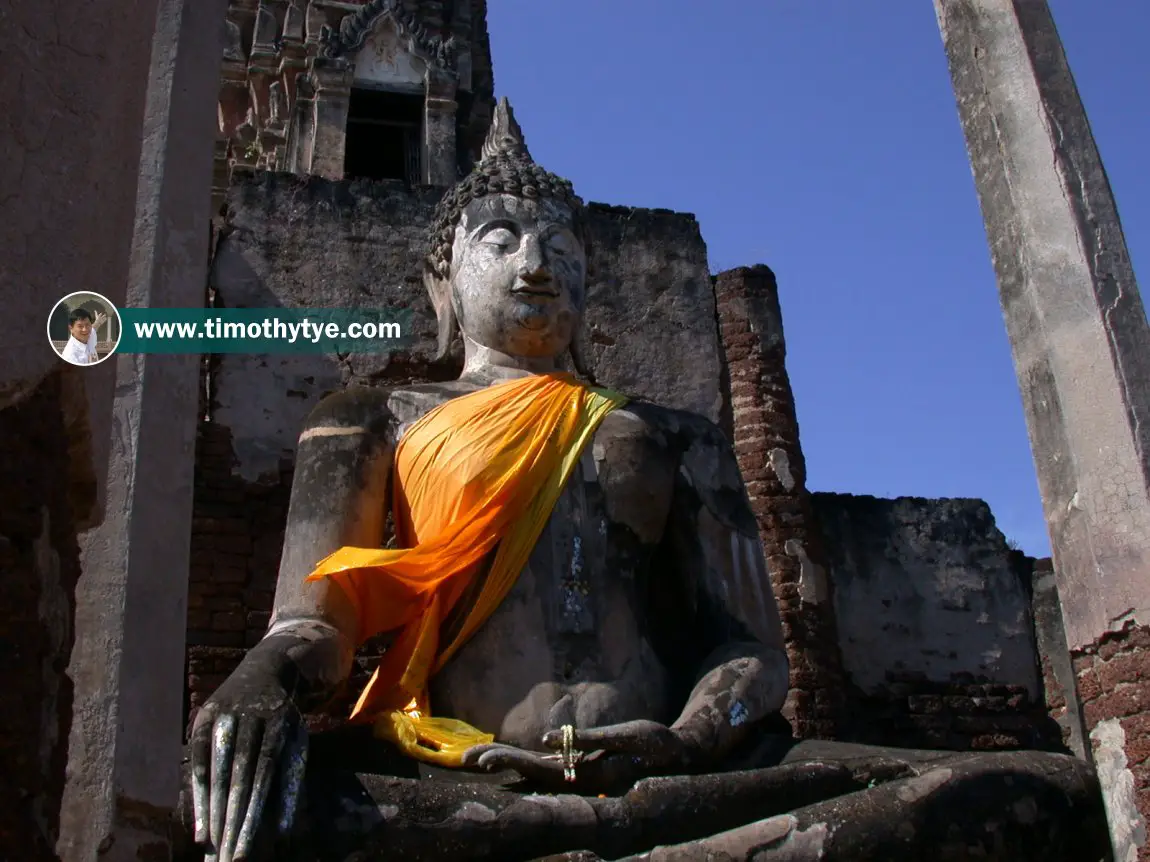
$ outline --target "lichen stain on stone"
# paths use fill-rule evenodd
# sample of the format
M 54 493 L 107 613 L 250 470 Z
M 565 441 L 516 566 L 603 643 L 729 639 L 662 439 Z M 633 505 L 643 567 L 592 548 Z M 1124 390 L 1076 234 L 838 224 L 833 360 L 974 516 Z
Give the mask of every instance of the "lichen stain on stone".
M 914 803 L 924 798 L 947 783 L 953 775 L 951 768 L 939 768 L 927 772 L 920 776 L 908 779 L 897 791 L 897 795 L 900 800 L 907 803 Z
M 1125 749 L 1127 736 L 1118 718 L 1101 721 L 1090 733 L 1094 751 L 1094 761 L 1108 815 L 1115 862 L 1137 862 L 1140 848 L 1146 844 L 1147 836 L 1146 824 L 1137 807 L 1135 792 L 1135 777 L 1129 768 Z

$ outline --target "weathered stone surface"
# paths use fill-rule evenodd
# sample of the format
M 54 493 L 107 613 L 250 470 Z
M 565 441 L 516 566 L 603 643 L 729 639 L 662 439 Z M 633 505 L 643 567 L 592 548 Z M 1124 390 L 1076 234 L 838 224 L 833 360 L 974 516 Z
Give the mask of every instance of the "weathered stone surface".
M 1044 0 L 934 0 L 998 280 L 1051 539 L 1068 645 L 1080 657 L 1104 646 L 1112 635 L 1150 625 L 1150 327 L 1140 298 L 1113 195 L 1048 5 Z M 1090 703 L 1090 693 L 1082 691 L 1087 729 L 1095 743 L 1106 746 L 1110 768 L 1101 772 L 1117 859 L 1150 858 L 1144 821 L 1150 817 L 1150 795 L 1134 796 L 1123 761 L 1139 757 L 1145 736 L 1110 723 L 1109 710 Z M 1150 716 L 1150 705 L 1132 689 L 1121 694 L 1123 717 Z
M 493 105 L 491 55 L 484 0 L 435 0 L 400 3 L 363 0 L 341 3 L 255 3 L 234 1 L 229 4 L 219 99 L 220 135 L 215 148 L 214 193 L 223 200 L 231 167 L 266 169 L 343 179 L 349 164 L 347 153 L 357 151 L 348 122 L 352 88 L 381 89 L 424 98 L 422 128 L 410 128 L 407 175 L 411 182 L 451 186 L 460 170 L 469 171 L 487 129 Z
M 884 687 L 888 671 L 918 672 L 931 681 L 946 681 L 963 674 L 996 683 L 1022 685 L 1034 697 L 1040 690 L 1027 585 L 1012 566 L 1010 552 L 985 503 L 971 500 L 881 499 L 861 496 L 815 493 L 814 504 L 825 534 L 846 667 L 853 683 L 867 693 Z
M 1042 0 L 935 0 L 992 253 L 1020 385 L 1051 538 L 1071 650 L 1082 648 L 1104 632 L 1121 629 L 1127 620 L 1150 624 L 1150 326 L 1138 291 L 1112 193 L 1048 7 Z
M 722 400 L 720 385 L 721 364 L 714 298 L 705 247 L 697 221 L 690 215 L 661 210 L 613 207 L 592 203 L 587 211 L 591 240 L 590 271 L 584 341 L 592 371 L 600 383 L 665 406 L 689 410 L 718 422 Z
M 884 862 L 888 860 L 978 859 L 999 862 L 1077 862 L 1104 859 L 1108 849 L 1104 814 L 1099 802 L 1097 781 L 1083 762 L 1067 756 L 1013 753 L 993 755 L 974 755 L 938 762 L 885 785 L 801 808 L 729 832 L 675 846 L 663 846 L 619 862 L 692 862 L 699 859 L 720 859 L 731 862 Z
M 1046 705 L 1049 714 L 1060 726 L 1064 743 L 1078 757 L 1087 757 L 1087 750 L 1081 705 L 1078 697 L 1071 658 L 1067 645 L 1061 605 L 1058 597 L 1056 577 L 1050 559 L 1035 561 L 1032 572 L 1032 610 Z
M 405 763 L 359 729 L 315 736 L 310 760 L 308 816 L 299 834 L 274 858 L 304 862 L 397 856 L 405 859 L 450 862 L 496 858 L 503 860 L 699 859 L 873 860 L 955 858 L 1073 862 L 1103 858 L 1107 832 L 1094 777 L 1086 765 L 1068 756 L 1030 753 L 956 755 L 767 737 L 757 757 L 776 766 L 715 775 L 673 776 L 643 780 L 621 796 L 600 797 L 537 793 L 498 786 L 499 778 L 449 773 Z M 177 859 L 198 860 L 202 854 L 185 845 Z M 185 833 L 191 823 L 185 798 L 180 831 Z M 364 773 L 378 768 L 404 777 Z
M 985 502 L 968 500 L 882 499 L 859 496 L 819 493 L 812 495 L 816 514 L 823 531 L 845 669 L 857 691 L 850 712 L 850 737 L 870 742 L 961 749 L 990 749 L 1057 746 L 1060 736 L 1045 712 L 1030 602 L 1030 568 L 1021 554 L 1010 551 Z
M 94 859 L 98 850 L 115 845 L 115 858 L 144 858 L 167 845 L 162 813 L 175 805 L 178 792 L 188 553 L 199 362 L 195 356 L 118 356 L 106 509 L 103 521 L 81 538 L 83 574 L 77 593 L 76 642 L 68 672 L 76 687 L 58 853 L 68 861 Z M 203 302 L 210 222 L 211 141 L 215 126 L 215 96 L 225 0 L 163 0 L 155 20 L 151 68 L 139 83 L 148 85 L 141 140 L 135 229 L 131 245 L 120 250 L 131 255 L 126 301 L 132 306 L 193 307 Z
M 0 709 L 0 804 L 0 857 L 31 860 L 54 859 L 53 847 L 59 830 L 59 803 L 64 781 L 68 734 L 72 718 L 72 684 L 65 672 L 73 641 L 75 609 L 74 592 L 81 571 L 75 514 L 91 504 L 91 478 L 86 435 L 69 433 L 69 415 L 87 413 L 81 369 L 65 367 L 50 374 L 26 399 L 0 412 L 0 494 L 6 502 L 0 508 L 0 604 L 4 609 L 0 630 L 0 685 L 5 693 Z
M 80 288 L 100 293 L 122 305 L 129 264 L 125 252 L 132 232 L 140 133 L 156 1 L 98 5 L 74 0 L 48 4 L 5 5 L 0 45 L 9 72 L 0 95 L 0 134 L 7 153 L 0 168 L 0 199 L 5 203 L 0 228 L 0 296 L 11 331 L 6 336 L 4 361 L 0 370 L 0 408 L 31 392 L 43 377 L 62 362 L 47 344 L 46 325 L 49 313 L 59 298 Z M 90 370 L 102 383 L 92 426 L 97 436 L 108 436 L 112 370 L 106 365 Z M 98 187 L 100 194 L 77 194 Z

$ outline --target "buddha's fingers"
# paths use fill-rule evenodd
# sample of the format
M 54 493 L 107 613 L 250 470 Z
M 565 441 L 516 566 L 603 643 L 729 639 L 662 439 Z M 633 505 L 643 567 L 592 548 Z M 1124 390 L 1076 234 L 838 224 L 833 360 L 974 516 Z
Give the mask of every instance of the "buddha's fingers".
M 215 711 L 209 704 L 198 714 L 191 736 L 190 747 L 192 770 L 192 793 L 194 824 L 194 842 L 202 847 L 210 841 L 210 810 L 209 799 L 211 775 L 213 730 Z
M 285 742 L 286 734 L 283 720 L 273 720 L 265 729 L 256 766 L 247 809 L 232 858 L 234 862 L 246 862 L 252 854 L 255 838 L 263 822 L 272 781 L 275 776 Z
M 260 748 L 264 731 L 264 723 L 262 718 L 248 715 L 241 717 L 238 725 L 223 833 L 217 848 L 220 862 L 232 862 L 239 836 L 250 802 L 257 761 L 257 753 Z
M 213 723 L 212 728 L 211 783 L 209 799 L 209 822 L 211 851 L 214 859 L 221 849 L 228 795 L 236 737 L 237 718 L 231 714 L 218 715 Z
M 599 728 L 579 729 L 573 731 L 572 742 L 574 748 L 584 752 L 600 750 L 605 752 L 644 755 L 660 759 L 675 755 L 681 748 L 681 742 L 672 730 L 657 722 L 638 720 Z M 543 742 L 546 747 L 557 750 L 562 747 L 562 731 L 551 731 L 544 735 Z
M 288 719 L 284 742 L 279 760 L 279 773 L 281 777 L 279 800 L 279 814 L 278 831 L 280 839 L 287 839 L 294 828 L 306 770 L 308 754 L 308 742 L 307 731 L 298 715 L 293 715 Z
M 488 771 L 497 771 L 505 769 L 513 769 L 526 779 L 543 783 L 551 783 L 563 778 L 563 765 L 557 760 L 532 752 L 505 745 L 493 744 L 487 746 L 476 746 L 484 750 L 471 759 L 475 766 Z

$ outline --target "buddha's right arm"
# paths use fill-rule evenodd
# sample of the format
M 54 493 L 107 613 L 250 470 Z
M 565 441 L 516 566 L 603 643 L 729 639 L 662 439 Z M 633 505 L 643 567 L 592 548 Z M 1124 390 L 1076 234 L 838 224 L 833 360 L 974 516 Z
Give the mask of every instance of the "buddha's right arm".
M 260 648 L 282 656 L 290 666 L 292 697 L 303 709 L 326 701 L 348 677 L 360 637 L 356 603 L 331 580 L 305 581 L 318 561 L 344 546 L 379 548 L 384 541 L 388 480 L 394 449 L 395 423 L 386 405 L 386 392 L 378 389 L 351 389 L 326 397 L 309 416 L 300 435 L 272 620 Z

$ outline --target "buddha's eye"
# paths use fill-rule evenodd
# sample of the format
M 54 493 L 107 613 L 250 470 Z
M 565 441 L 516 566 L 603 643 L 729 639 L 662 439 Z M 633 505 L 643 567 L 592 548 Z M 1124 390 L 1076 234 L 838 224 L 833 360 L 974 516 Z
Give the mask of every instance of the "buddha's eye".
M 550 235 L 546 240 L 548 249 L 554 253 L 560 255 L 566 255 L 574 253 L 575 247 L 573 240 L 568 234 L 561 232 L 557 232 Z
M 502 228 L 497 228 L 490 231 L 483 236 L 482 242 L 486 245 L 494 246 L 498 248 L 502 251 L 506 251 L 514 247 L 517 242 L 516 236 L 509 230 Z

